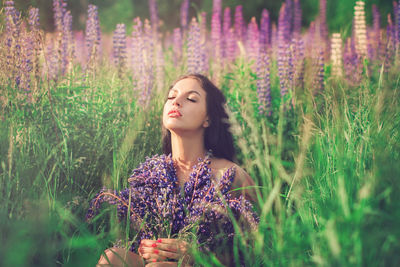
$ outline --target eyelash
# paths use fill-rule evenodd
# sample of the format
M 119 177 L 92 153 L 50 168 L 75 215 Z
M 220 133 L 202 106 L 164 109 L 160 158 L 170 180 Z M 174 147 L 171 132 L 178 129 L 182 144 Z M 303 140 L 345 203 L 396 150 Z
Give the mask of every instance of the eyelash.
M 193 99 L 188 98 L 186 99 L 194 103 L 197 102 L 197 101 Z M 176 97 L 169 97 L 166 99 L 171 100 L 175 98 Z

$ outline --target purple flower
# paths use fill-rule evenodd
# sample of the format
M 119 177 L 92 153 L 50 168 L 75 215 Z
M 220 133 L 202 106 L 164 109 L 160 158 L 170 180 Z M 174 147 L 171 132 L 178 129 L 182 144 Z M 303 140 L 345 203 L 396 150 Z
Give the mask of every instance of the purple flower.
M 119 75 L 123 72 L 126 65 L 126 28 L 125 24 L 117 24 L 116 29 L 114 32 L 113 37 L 113 53 L 114 63 L 115 65 L 118 69 Z
M 211 40 L 212 42 L 214 61 L 220 62 L 219 61 L 221 57 L 221 21 L 220 16 L 218 12 L 214 12 L 212 16 L 211 27 Z
M 98 54 L 100 51 L 100 46 L 101 36 L 100 25 L 98 15 L 98 10 L 97 6 L 89 4 L 88 9 L 88 18 L 87 18 L 85 34 L 86 38 L 85 40 L 87 51 L 88 59 L 86 60 L 90 61 L 95 59 L 93 58 L 98 58 Z
M 171 155 L 156 156 L 148 158 L 135 169 L 128 181 L 130 186 L 120 191 L 102 189 L 91 201 L 87 216 L 88 221 L 97 215 L 104 202 L 116 206 L 118 218 L 123 222 L 128 217 L 137 237 L 131 243 L 130 250 L 135 251 L 143 238 L 175 237 L 186 238 L 190 241 L 197 241 L 203 250 L 215 249 L 223 241 L 232 244 L 235 231 L 227 210 L 231 210 L 237 220 L 241 215 L 247 222 L 246 226 L 254 230 L 258 223 L 258 218 L 253 211 L 250 203 L 242 197 L 234 199 L 229 193 L 235 173 L 235 169 L 231 168 L 225 172 L 219 181 L 214 181 L 209 166 L 210 162 L 208 158 L 202 159 L 194 166 L 188 180 L 181 191 Z M 194 229 L 197 233 L 197 240 L 191 240 L 189 234 Z M 221 233 L 224 237 L 220 238 Z
M 373 27 L 372 38 L 371 43 L 372 41 L 373 56 L 371 57 L 375 60 L 377 60 L 379 57 L 379 52 L 381 44 L 380 24 L 380 14 L 378 9 L 376 5 L 372 5 L 373 23 Z
M 260 22 L 260 29 L 259 36 L 260 50 L 262 51 L 266 51 L 267 49 L 267 47 L 270 43 L 270 20 L 268 11 L 265 9 L 263 9 Z
M 328 37 L 328 29 L 326 19 L 327 1 L 328 0 L 320 0 L 319 11 L 320 30 L 320 34 L 323 40 L 323 41 L 327 41 Z
M 181 27 L 184 29 L 186 29 L 188 22 L 188 18 L 189 4 L 189 0 L 183 0 L 182 5 L 181 3 L 180 14 L 180 19 Z
M 246 43 L 247 53 L 249 57 L 250 60 L 256 61 L 258 56 L 259 48 L 259 35 L 258 26 L 255 17 L 252 17 L 252 18 L 248 26 L 247 33 L 247 39 Z
M 30 8 L 29 11 L 29 15 L 28 22 L 30 26 L 31 30 L 31 31 L 35 31 L 39 29 L 40 24 L 39 23 L 39 9 L 37 8 Z
M 217 13 L 219 18 L 221 18 L 222 12 L 222 0 L 213 0 L 213 5 L 212 14 Z
M 395 10 L 396 14 L 397 14 L 396 18 L 397 26 L 396 24 L 397 28 L 397 43 L 400 44 L 400 0 L 399 0 L 397 4 L 397 10 Z
M 270 111 L 271 102 L 270 69 L 270 65 L 269 58 L 265 50 L 261 50 L 258 56 L 257 63 L 257 74 L 258 78 L 257 83 L 257 90 L 259 109 L 259 113 L 263 115 L 271 115 L 271 109 Z
M 182 36 L 180 28 L 175 28 L 173 32 L 173 60 L 175 67 L 180 62 L 182 55 Z
M 289 50 L 289 46 L 286 37 L 288 30 L 289 25 L 285 17 L 286 13 L 286 5 L 287 4 L 283 3 L 280 10 L 278 24 L 278 49 L 277 62 L 278 72 L 280 87 L 281 96 L 286 95 L 288 90 L 287 85 L 287 63 Z
M 235 9 L 235 17 L 234 22 L 235 22 L 234 26 L 235 32 L 235 36 L 237 40 L 243 42 L 243 39 L 245 35 L 245 31 L 246 31 L 243 17 L 242 10 L 243 9 L 241 5 L 237 5 Z
M 149 5 L 150 17 L 152 27 L 154 30 L 154 32 L 157 32 L 158 27 L 159 23 L 158 14 L 158 9 L 157 5 L 156 0 L 148 0 Z
M 293 34 L 296 39 L 300 38 L 301 32 L 302 11 L 301 8 L 300 4 L 300 0 L 294 0 L 294 5 L 293 10 L 294 8 L 293 26 Z
M 224 10 L 223 22 L 222 31 L 224 38 L 222 38 L 222 57 L 225 59 L 227 55 L 227 43 L 229 42 L 228 37 L 227 39 L 231 26 L 231 17 L 230 8 L 228 7 L 227 6 Z
M 200 29 L 198 24 L 195 18 L 193 18 L 191 23 L 189 27 L 188 37 L 187 50 L 187 68 L 189 73 L 199 72 L 200 60 L 201 55 L 199 55 L 200 33 Z
M 63 24 L 62 32 L 61 49 L 61 57 L 62 59 L 61 70 L 63 74 L 67 70 L 69 65 L 72 61 L 73 56 L 74 52 L 73 43 L 72 22 L 72 16 L 69 10 L 64 13 Z
M 61 32 L 63 31 L 64 23 L 64 16 L 66 11 L 66 7 L 67 3 L 62 0 L 53 0 L 53 9 L 54 15 L 53 13 L 55 28 L 57 32 Z

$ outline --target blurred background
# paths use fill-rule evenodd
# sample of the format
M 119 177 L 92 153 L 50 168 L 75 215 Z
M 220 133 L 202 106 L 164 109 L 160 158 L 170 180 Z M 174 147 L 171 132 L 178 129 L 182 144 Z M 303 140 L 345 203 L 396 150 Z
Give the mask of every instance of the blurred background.
M 109 32 L 113 31 L 117 23 L 123 23 L 127 25 L 129 29 L 134 17 L 149 18 L 148 0 L 69 0 L 67 9 L 71 11 L 73 16 L 74 30 L 83 30 L 85 26 L 87 7 L 89 3 L 98 6 L 101 26 L 103 32 Z M 335 31 L 348 30 L 351 25 L 355 0 L 327 0 L 328 9 L 327 19 L 330 32 Z M 266 8 L 270 13 L 272 20 L 276 21 L 279 13 L 279 9 L 284 0 L 222 0 L 223 8 L 230 7 L 233 12 L 235 6 L 242 5 L 245 19 L 248 21 L 254 16 L 259 19 L 262 9 Z M 159 16 L 162 21 L 161 30 L 167 31 L 179 26 L 179 11 L 182 0 L 157 0 Z M 40 22 L 43 28 L 47 31 L 53 31 L 53 23 L 52 0 L 15 0 L 16 9 L 27 11 L 29 6 L 38 7 L 40 10 Z M 379 9 L 381 16 L 381 25 L 386 26 L 387 14 L 393 10 L 393 0 L 366 0 L 367 23 L 372 24 L 371 11 L 372 4 L 375 4 Z M 309 23 L 314 20 L 318 13 L 319 5 L 319 0 L 301 0 L 303 16 L 302 27 L 308 27 Z M 207 12 L 208 16 L 211 17 L 212 4 L 212 0 L 190 0 L 190 18 L 202 11 Z

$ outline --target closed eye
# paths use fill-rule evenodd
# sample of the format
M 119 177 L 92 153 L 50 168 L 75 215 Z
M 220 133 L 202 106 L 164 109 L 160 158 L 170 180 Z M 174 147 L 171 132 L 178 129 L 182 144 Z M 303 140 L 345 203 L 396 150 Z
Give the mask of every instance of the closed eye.
M 188 100 L 194 103 L 197 102 L 197 101 L 193 99 L 187 98 Z

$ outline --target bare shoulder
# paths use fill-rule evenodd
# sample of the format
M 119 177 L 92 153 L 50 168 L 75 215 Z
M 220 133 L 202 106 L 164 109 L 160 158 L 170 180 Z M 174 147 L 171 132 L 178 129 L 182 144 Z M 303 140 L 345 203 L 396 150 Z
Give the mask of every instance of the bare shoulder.
M 252 186 L 256 185 L 255 184 L 253 180 L 247 172 L 237 164 L 226 159 L 220 158 L 213 158 L 212 162 L 211 163 L 211 167 L 214 173 L 217 177 L 221 177 L 222 174 L 228 169 L 234 167 L 235 169 L 235 176 L 232 185 L 232 190 L 239 188 L 243 189 L 235 192 L 241 193 L 240 192 L 248 197 L 252 194 L 252 190 L 247 187 Z

